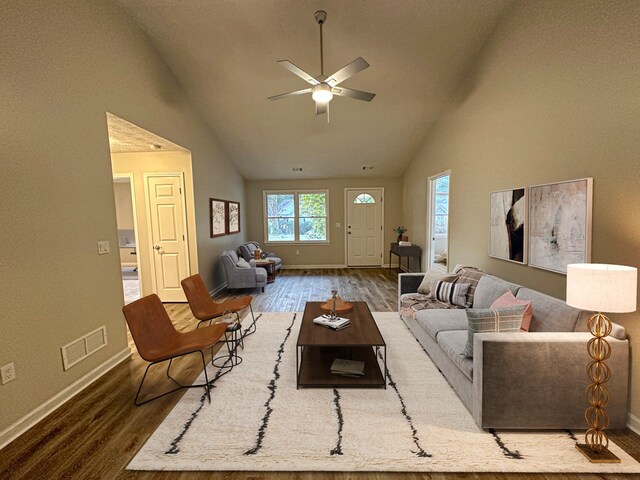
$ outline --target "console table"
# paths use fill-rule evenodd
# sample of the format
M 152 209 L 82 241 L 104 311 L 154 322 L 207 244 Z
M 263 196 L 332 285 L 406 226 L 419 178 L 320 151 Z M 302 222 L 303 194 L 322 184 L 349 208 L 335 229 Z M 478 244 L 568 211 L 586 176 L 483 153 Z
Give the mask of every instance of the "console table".
M 389 269 L 391 269 L 391 258 L 392 254 L 397 255 L 399 259 L 399 270 L 400 270 L 402 259 L 402 257 L 407 257 L 407 271 L 410 271 L 410 265 L 411 257 L 418 257 L 418 268 L 421 272 L 421 247 L 416 245 L 406 246 L 401 246 L 397 243 L 390 243 L 389 260 Z

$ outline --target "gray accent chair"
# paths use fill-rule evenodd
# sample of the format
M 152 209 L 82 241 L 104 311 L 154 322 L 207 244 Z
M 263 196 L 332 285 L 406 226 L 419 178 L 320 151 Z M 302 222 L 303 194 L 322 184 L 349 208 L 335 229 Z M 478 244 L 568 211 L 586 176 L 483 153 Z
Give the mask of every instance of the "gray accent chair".
M 238 254 L 248 262 L 254 259 L 254 253 L 256 249 L 264 250 L 259 243 L 254 241 L 249 241 L 251 242 L 246 242 L 238 248 Z M 266 258 L 275 262 L 276 271 L 279 271 L 281 267 L 281 259 L 272 253 L 266 252 Z
M 260 267 L 256 267 L 255 263 L 251 264 L 251 268 L 241 268 L 237 266 L 239 258 L 234 250 L 226 250 L 221 255 L 222 263 L 226 273 L 227 279 L 227 288 L 231 289 L 252 288 L 261 288 L 263 292 L 267 281 L 267 273 L 265 269 Z
M 413 317 L 401 314 L 401 318 L 449 382 L 481 428 L 514 429 L 586 429 L 584 413 L 588 404 L 585 394 L 586 386 L 590 383 L 585 369 L 591 359 L 587 351 L 587 343 L 592 337 L 585 324 L 592 313 L 569 307 L 564 301 L 484 273 L 475 290 L 473 308 L 487 308 L 508 289 L 519 299 L 532 301 L 533 317 L 529 332 L 497 333 L 480 333 L 474 335 L 474 355 L 472 359 L 463 355 L 468 333 L 468 323 L 465 309 L 422 309 Z M 612 353 L 607 363 L 612 373 L 608 386 L 611 400 L 607 408 L 610 418 L 609 429 L 625 428 L 627 423 L 629 376 L 629 344 L 624 327 L 615 324 L 608 339 Z M 416 292 L 424 274 L 407 273 L 399 276 L 399 306 L 405 296 Z

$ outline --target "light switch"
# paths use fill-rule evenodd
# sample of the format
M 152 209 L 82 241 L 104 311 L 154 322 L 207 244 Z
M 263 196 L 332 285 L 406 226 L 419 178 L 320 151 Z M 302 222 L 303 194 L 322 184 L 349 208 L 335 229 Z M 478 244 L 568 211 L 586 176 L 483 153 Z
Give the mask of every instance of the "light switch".
M 104 254 L 108 254 L 110 251 L 109 241 L 104 240 L 106 241 L 99 241 L 97 242 L 98 248 L 98 253 L 99 255 Z
M 341 224 L 340 222 L 336 222 L 335 225 L 336 228 L 341 228 Z

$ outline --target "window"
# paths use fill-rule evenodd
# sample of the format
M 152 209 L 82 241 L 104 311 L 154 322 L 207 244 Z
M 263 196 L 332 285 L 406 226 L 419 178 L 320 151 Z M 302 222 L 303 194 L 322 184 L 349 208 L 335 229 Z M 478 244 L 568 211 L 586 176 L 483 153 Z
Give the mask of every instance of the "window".
M 448 217 L 449 183 L 449 176 L 445 175 L 437 179 L 435 183 L 435 201 L 434 224 L 434 234 L 437 236 L 446 236 L 448 231 Z
M 319 191 L 264 191 L 265 231 L 266 242 L 311 243 L 325 243 L 329 241 L 328 234 L 328 191 L 323 190 Z
M 355 198 L 354 203 L 355 204 L 375 204 L 375 200 L 371 195 L 367 194 L 360 194 Z

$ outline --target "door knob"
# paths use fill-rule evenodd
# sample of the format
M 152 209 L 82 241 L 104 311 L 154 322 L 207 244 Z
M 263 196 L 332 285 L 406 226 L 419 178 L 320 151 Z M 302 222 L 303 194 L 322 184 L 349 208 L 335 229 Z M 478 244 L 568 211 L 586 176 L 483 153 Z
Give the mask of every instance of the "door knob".
M 155 245 L 153 248 L 156 250 L 160 250 L 161 247 L 159 245 Z

